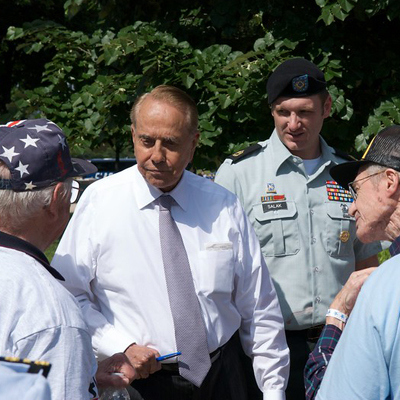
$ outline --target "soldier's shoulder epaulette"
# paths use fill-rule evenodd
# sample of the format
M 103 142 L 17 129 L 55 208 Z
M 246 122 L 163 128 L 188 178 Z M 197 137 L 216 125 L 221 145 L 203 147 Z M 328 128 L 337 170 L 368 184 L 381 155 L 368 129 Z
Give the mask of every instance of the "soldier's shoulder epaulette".
M 357 159 L 343 151 L 339 149 L 335 148 L 334 149 L 334 154 L 346 160 L 351 161 L 357 161 Z
M 232 160 L 232 163 L 235 163 L 244 158 L 250 154 L 262 148 L 262 146 L 261 145 L 257 143 L 250 146 L 245 149 L 238 151 L 227 157 L 227 158 Z

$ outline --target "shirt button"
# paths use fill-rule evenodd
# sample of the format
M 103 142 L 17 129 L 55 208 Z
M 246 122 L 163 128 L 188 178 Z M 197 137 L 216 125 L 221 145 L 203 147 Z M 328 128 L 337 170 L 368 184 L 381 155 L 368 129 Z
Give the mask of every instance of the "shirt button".
M 317 240 L 316 239 L 314 236 L 311 240 L 311 243 L 314 244 L 315 244 Z
M 319 268 L 317 267 L 315 267 L 314 271 L 317 272 L 319 272 Z
M 318 297 L 320 296 L 316 297 L 315 301 L 317 302 L 315 303 L 320 303 L 321 301 L 320 297 Z
M 310 212 L 311 215 L 314 215 L 314 210 L 311 209 Z

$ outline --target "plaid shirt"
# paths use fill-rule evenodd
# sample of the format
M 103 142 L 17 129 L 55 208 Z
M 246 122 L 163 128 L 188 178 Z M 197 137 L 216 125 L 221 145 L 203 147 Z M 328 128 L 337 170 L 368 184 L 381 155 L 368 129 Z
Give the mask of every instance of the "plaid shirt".
M 400 253 L 400 236 L 394 240 L 389 248 L 389 251 L 392 257 Z
M 310 354 L 304 372 L 306 395 L 306 400 L 313 400 L 316 396 L 320 385 L 333 352 L 340 338 L 342 331 L 337 327 L 333 325 L 326 325 L 323 329 L 314 349 Z

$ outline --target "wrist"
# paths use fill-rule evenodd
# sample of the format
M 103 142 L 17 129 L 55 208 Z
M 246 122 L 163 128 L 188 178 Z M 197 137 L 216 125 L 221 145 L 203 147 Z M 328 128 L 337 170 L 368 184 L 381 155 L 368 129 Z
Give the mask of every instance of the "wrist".
M 340 329 L 342 331 L 343 331 L 345 327 L 345 323 L 333 317 L 328 317 L 330 316 L 326 317 L 326 325 L 333 325 Z
M 344 324 L 348 322 L 347 321 L 349 317 L 344 313 L 338 310 L 331 308 L 327 311 L 326 317 L 332 317 L 343 322 Z
M 348 315 L 345 314 L 338 310 L 331 308 L 327 310 L 326 319 L 326 324 L 329 324 L 334 325 L 340 329 L 343 330 L 348 319 Z

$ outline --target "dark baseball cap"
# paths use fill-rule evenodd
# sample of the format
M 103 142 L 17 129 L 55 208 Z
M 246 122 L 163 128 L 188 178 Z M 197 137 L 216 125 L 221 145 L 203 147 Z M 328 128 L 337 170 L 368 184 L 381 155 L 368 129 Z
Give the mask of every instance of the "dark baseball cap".
M 400 125 L 393 125 L 382 130 L 373 138 L 367 149 L 361 159 L 362 160 L 348 162 L 334 166 L 330 169 L 330 173 L 334 180 L 338 182 L 342 187 L 347 188 L 349 183 L 354 181 L 358 173 L 360 167 L 367 164 L 372 163 L 394 169 L 400 172 Z
M 97 168 L 88 161 L 71 157 L 65 135 L 57 125 L 48 119 L 27 120 L 13 121 L 0 126 L 0 160 L 6 164 L 11 173 L 11 179 L 0 179 L 0 189 L 7 189 L 15 191 L 24 191 L 44 188 L 65 180 L 70 177 L 82 176 L 96 172 Z
M 276 68 L 269 78 L 267 84 L 268 103 L 271 104 L 280 97 L 307 97 L 321 92 L 325 90 L 327 85 L 323 72 L 313 63 L 303 58 L 294 58 L 285 61 Z

